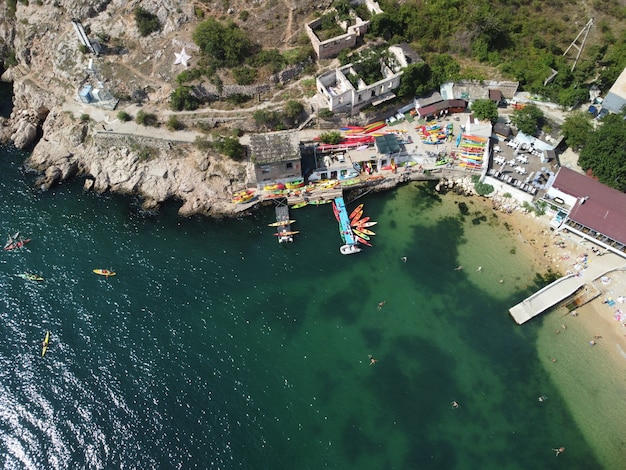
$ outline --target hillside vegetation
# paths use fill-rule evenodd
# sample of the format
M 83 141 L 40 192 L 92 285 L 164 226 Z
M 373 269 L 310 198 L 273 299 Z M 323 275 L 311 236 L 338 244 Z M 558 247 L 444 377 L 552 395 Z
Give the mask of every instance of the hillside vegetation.
M 371 34 L 382 37 L 390 42 L 407 42 L 427 58 L 434 54 L 448 53 L 458 58 L 467 57 L 476 64 L 492 66 L 505 78 L 518 80 L 524 89 L 565 105 L 570 105 L 586 96 L 586 85 L 596 81 L 602 88 L 610 87 L 626 64 L 626 3 L 622 0 L 606 0 L 590 2 L 575 0 L 474 0 L 470 2 L 462 0 L 381 0 L 380 5 L 386 13 L 373 17 Z M 594 22 L 575 70 L 571 70 L 577 50 L 572 47 L 567 55 L 563 55 L 585 25 L 593 17 Z M 470 65 L 461 71 L 462 75 L 479 75 L 471 78 L 490 78 Z M 552 69 L 559 71 L 553 82 L 544 87 L 544 81 L 551 75 Z

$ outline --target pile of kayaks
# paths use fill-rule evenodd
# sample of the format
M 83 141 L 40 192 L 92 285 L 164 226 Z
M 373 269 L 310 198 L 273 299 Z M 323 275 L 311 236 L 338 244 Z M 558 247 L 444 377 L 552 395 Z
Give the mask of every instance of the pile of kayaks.
M 369 216 L 363 218 L 363 204 L 360 204 L 352 211 L 349 217 L 352 231 L 357 241 L 361 244 L 368 246 L 372 246 L 370 242 L 369 242 L 372 236 L 377 234 L 368 228 L 378 224 L 374 221 L 371 221 Z

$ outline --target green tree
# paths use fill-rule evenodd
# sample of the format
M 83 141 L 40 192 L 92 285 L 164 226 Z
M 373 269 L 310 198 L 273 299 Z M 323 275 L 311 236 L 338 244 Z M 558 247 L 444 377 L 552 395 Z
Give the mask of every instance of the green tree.
M 478 99 L 473 101 L 471 105 L 471 109 L 477 119 L 482 120 L 489 120 L 493 123 L 497 122 L 498 116 L 497 104 L 493 101 L 489 99 Z
M 250 85 L 256 80 L 257 76 L 257 70 L 247 66 L 237 67 L 232 69 L 232 73 L 235 80 L 238 85 Z
M 141 109 L 137 114 L 135 118 L 135 122 L 140 125 L 158 127 L 159 123 L 156 115 L 152 113 L 147 113 Z
M 622 192 L 626 191 L 626 147 L 624 143 L 626 139 L 626 122 L 623 115 L 611 114 L 605 117 L 601 125 L 589 135 L 582 149 L 578 163 L 583 170 L 591 172 L 599 181 Z
M 279 121 L 279 117 L 276 111 L 270 111 L 262 109 L 258 109 L 253 114 L 253 118 L 257 125 L 264 127 L 272 128 L 277 125 Z
M 134 18 L 138 29 L 141 36 L 145 37 L 152 33 L 161 30 L 161 25 L 159 20 L 156 15 L 139 6 L 134 9 Z
M 174 131 L 182 130 L 186 127 L 184 123 L 177 118 L 178 117 L 173 115 L 168 118 L 166 125 L 166 126 L 169 130 Z
M 431 76 L 432 75 L 430 67 L 425 62 L 411 63 L 404 69 L 400 79 L 400 84 L 397 92 L 398 96 L 405 97 L 413 97 L 422 95 L 430 90 Z
M 561 128 L 562 133 L 568 146 L 575 150 L 579 150 L 582 148 L 589 138 L 594 129 L 588 112 L 578 111 L 577 112 L 571 113 L 567 116 Z
M 171 109 L 175 111 L 190 110 L 194 110 L 198 108 L 200 103 L 198 99 L 191 93 L 192 89 L 188 86 L 180 85 L 174 90 L 170 96 L 170 105 Z
M 511 117 L 511 121 L 518 129 L 526 134 L 535 136 L 538 132 L 543 119 L 543 113 L 536 105 L 531 103 L 520 109 L 515 109 Z
M 335 145 L 339 143 L 343 140 L 343 137 L 340 132 L 336 131 L 328 131 L 330 132 L 323 133 L 319 135 L 319 141 L 323 143 L 328 144 Z
M 227 156 L 234 160 L 240 161 L 244 159 L 246 155 L 246 150 L 244 146 L 239 142 L 239 139 L 231 137 L 222 137 L 214 141 L 214 148 L 223 155 Z
M 460 76 L 460 65 L 453 57 L 447 54 L 435 54 L 434 56 L 430 57 L 428 61 L 431 71 L 431 75 L 429 85 L 429 89 L 438 89 L 441 84 L 447 82 L 457 80 Z
M 234 22 L 230 21 L 225 24 L 220 22 L 213 18 L 209 18 L 197 26 L 192 35 L 194 41 L 208 57 L 210 57 L 218 64 L 222 66 L 233 67 L 238 65 L 244 61 L 251 53 L 253 49 L 253 44 L 246 35 Z
M 300 101 L 294 100 L 289 100 L 285 105 L 284 109 L 284 113 L 287 118 L 293 120 L 297 118 L 301 115 L 304 110 L 304 105 Z
M 122 110 L 117 113 L 117 117 L 120 121 L 125 122 L 132 120 L 132 116 L 125 111 Z

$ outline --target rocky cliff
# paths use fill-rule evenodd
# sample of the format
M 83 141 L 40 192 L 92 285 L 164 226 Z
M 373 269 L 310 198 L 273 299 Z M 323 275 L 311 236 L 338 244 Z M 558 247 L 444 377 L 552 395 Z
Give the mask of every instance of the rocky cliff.
M 8 0 L 9 7 L 0 12 L 0 54 L 7 66 L 1 79 L 13 82 L 14 100 L 12 114 L 0 122 L 0 140 L 13 142 L 18 148 L 33 148 L 32 155 L 25 164 L 42 173 L 38 183 L 45 188 L 76 175 L 85 177 L 87 189 L 137 194 L 144 198 L 146 208 L 153 208 L 166 199 L 174 198 L 182 201 L 181 214 L 232 215 L 233 207 L 230 201 L 232 192 L 245 186 L 248 172 L 245 164 L 227 160 L 211 151 L 200 150 L 191 144 L 196 132 L 171 133 L 164 129 L 131 127 L 117 119 L 117 113 L 132 103 L 121 101 L 117 109 L 104 109 L 81 103 L 77 93 L 84 84 L 98 82 L 114 96 L 132 96 L 138 93 L 143 97 L 143 109 L 156 114 L 162 123 L 167 122 L 169 96 L 175 84 L 175 78 L 183 69 L 181 64 L 175 64 L 175 54 L 186 44 L 191 55 L 195 55 L 191 35 L 200 15 L 232 13 L 219 11 L 225 6 L 170 0 L 127 1 L 123 0 L 53 0 L 24 1 Z M 132 11 L 139 5 L 144 9 L 157 15 L 162 26 L 160 32 L 140 37 Z M 97 57 L 84 50 L 72 23 L 74 17 L 81 21 L 90 39 L 107 38 L 101 55 Z M 262 1 L 246 8 L 263 10 Z

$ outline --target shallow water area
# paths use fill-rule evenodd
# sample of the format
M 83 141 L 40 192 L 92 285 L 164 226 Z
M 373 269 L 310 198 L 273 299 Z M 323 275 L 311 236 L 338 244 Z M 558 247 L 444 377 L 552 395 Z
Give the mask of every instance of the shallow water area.
M 555 386 L 559 390 L 560 398 L 568 407 L 581 431 L 593 447 L 602 464 L 602 468 L 620 468 L 626 456 L 625 446 L 626 440 L 623 435 L 623 420 L 626 415 L 626 404 L 623 399 L 624 388 L 623 373 L 626 366 L 626 357 L 616 363 L 613 356 L 622 353 L 620 346 L 614 343 L 610 337 L 594 338 L 594 330 L 592 325 L 597 324 L 597 320 L 589 318 L 599 313 L 589 308 L 578 308 L 578 316 L 572 317 L 564 307 L 545 314 L 537 340 L 538 351 Z M 600 315 L 611 317 L 609 306 L 600 309 Z
M 599 466 L 535 350 L 539 324 L 518 327 L 507 312 L 532 286 L 534 275 L 530 262 L 520 255 L 506 226 L 468 199 L 433 194 L 428 185 L 409 184 L 394 191 L 363 197 L 365 215 L 377 221 L 371 247 L 355 255 L 341 256 L 339 230 L 329 205 L 291 211 L 298 233 L 293 244 L 279 245 L 272 233 L 273 211 L 269 208 L 243 220 L 180 219 L 175 204 L 167 204 L 158 216 L 142 216 L 131 199 L 82 192 L 79 182 L 65 184 L 45 194 L 32 188 L 33 178 L 17 169 L 23 156 L 6 150 L 0 162 L 0 193 L 7 204 L 0 220 L 1 234 L 19 230 L 33 240 L 22 250 L 4 253 L 0 264 L 1 326 L 5 340 L 0 346 L 0 453 L 8 467 L 35 467 L 44 461 L 51 468 L 131 466 L 145 468 L 420 468 L 424 469 L 497 468 L 587 468 Z M 43 275 L 44 283 L 29 283 L 14 275 L 26 271 Z M 41 343 L 47 329 L 51 331 L 50 349 L 42 360 Z M 94 275 L 93 268 L 113 269 L 117 274 L 110 278 Z M 568 451 L 556 460 L 552 448 L 563 445 Z M 536 401 L 543 392 L 551 398 L 547 404 Z M 459 203 L 466 203 L 470 211 L 462 216 Z

